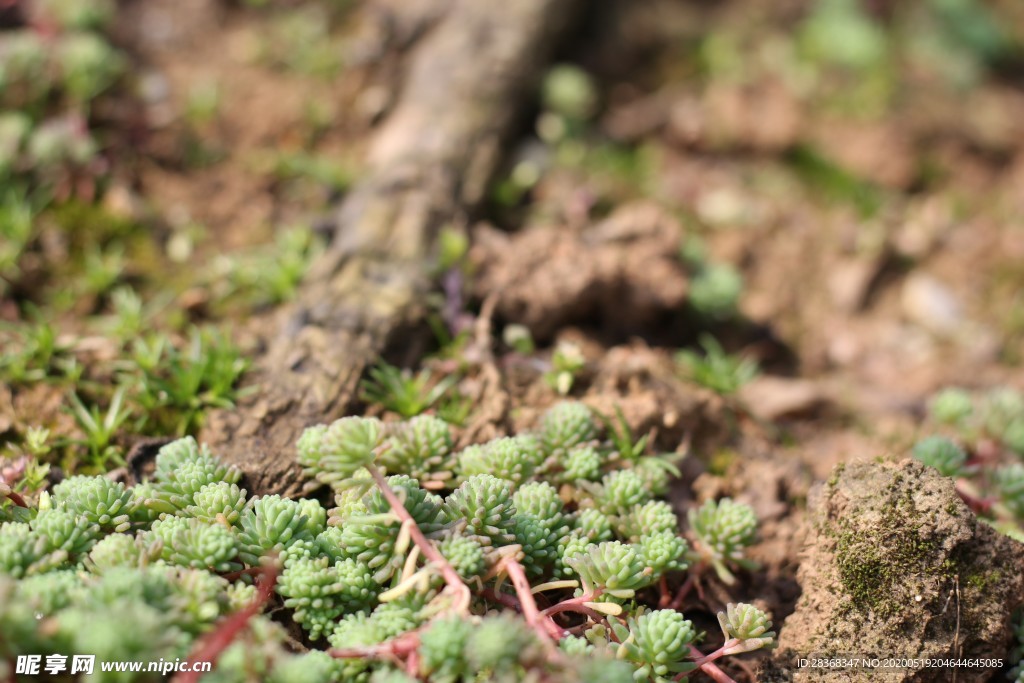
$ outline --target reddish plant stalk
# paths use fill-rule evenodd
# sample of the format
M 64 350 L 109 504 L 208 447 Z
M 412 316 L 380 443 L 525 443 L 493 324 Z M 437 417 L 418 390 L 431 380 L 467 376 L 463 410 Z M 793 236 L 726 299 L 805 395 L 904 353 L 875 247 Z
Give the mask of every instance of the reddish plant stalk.
M 407 522 L 411 538 L 426 558 L 432 562 L 440 571 L 445 582 L 456 594 L 460 600 L 460 607 L 468 606 L 470 598 L 470 591 L 457 572 L 444 557 L 424 535 L 402 502 L 390 487 L 381 472 L 374 465 L 368 464 L 366 468 L 396 515 L 403 522 Z
M 533 596 L 531 587 L 521 564 L 514 557 L 507 557 L 502 561 L 515 589 L 522 609 L 523 615 L 529 625 L 541 636 L 542 642 L 548 642 L 549 638 L 555 641 L 560 640 L 563 636 L 563 630 L 548 617 L 540 612 Z
M 691 590 L 695 588 L 698 590 L 698 594 L 701 594 L 701 589 L 698 582 L 706 567 L 705 562 L 700 562 L 692 568 L 687 578 L 667 607 L 676 610 L 680 609 L 684 600 Z
M 667 576 L 664 572 L 661 576 L 659 583 L 659 591 L 660 595 L 658 604 L 659 608 L 664 608 L 668 607 L 672 600 L 672 595 L 669 588 L 667 580 Z
M 6 495 L 16 506 L 24 508 L 28 508 L 29 506 L 23 497 L 19 494 L 13 491 L 9 491 Z
M 706 661 L 698 665 L 701 671 L 707 675 L 717 683 L 735 683 L 737 682 L 716 665 L 710 661 Z M 695 646 L 690 646 L 690 655 L 695 661 L 706 660 L 705 656 Z M 679 681 L 685 678 L 685 673 L 677 676 L 675 680 Z
M 514 596 L 499 592 L 487 587 L 479 594 L 484 598 L 515 610 L 522 613 L 522 607 L 520 603 Z
M 221 620 L 211 633 L 200 639 L 188 661 L 189 665 L 188 670 L 177 673 L 171 683 L 197 683 L 203 673 L 195 670 L 195 663 L 208 662 L 215 664 L 221 654 L 226 650 L 254 616 L 259 613 L 272 596 L 277 577 L 277 570 L 274 562 L 268 562 L 257 580 L 257 595 L 249 605 Z
M 603 591 L 599 588 L 591 592 L 575 598 L 571 598 L 558 603 L 544 610 L 543 615 L 549 617 L 562 612 L 571 611 L 588 613 L 595 611 L 586 607 L 584 603 L 593 601 L 600 596 Z
M 258 576 L 264 571 L 264 567 L 250 567 L 243 569 L 234 571 L 223 574 L 221 574 L 222 578 L 232 582 L 235 581 L 244 576 Z
M 346 648 L 332 648 L 326 651 L 333 657 L 343 659 L 378 659 L 386 657 L 400 658 L 410 656 L 417 651 L 420 643 L 419 638 L 420 630 L 418 629 L 379 644 Z

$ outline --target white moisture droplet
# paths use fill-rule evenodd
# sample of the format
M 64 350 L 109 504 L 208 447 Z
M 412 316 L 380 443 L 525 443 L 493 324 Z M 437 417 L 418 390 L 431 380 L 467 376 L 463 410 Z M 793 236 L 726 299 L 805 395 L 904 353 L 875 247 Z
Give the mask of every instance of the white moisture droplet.
M 915 602 L 921 602 L 923 599 L 924 598 L 920 595 L 916 595 L 914 598 Z

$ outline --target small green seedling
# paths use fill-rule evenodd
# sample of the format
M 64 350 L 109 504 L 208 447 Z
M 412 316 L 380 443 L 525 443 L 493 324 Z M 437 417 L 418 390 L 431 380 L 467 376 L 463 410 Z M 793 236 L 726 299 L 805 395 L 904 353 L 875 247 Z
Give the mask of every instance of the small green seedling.
M 410 372 L 381 361 L 378 365 L 368 369 L 368 378 L 362 382 L 362 396 L 363 400 L 380 405 L 406 418 L 415 417 L 437 404 L 458 381 L 457 375 L 450 375 L 432 383 L 433 373 L 428 369 L 423 369 L 414 375 Z
M 755 360 L 731 355 L 725 352 L 719 342 L 709 335 L 701 335 L 700 343 L 704 350 L 703 355 L 691 350 L 683 350 L 677 353 L 676 359 L 686 378 L 696 383 L 724 396 L 731 396 L 759 375 L 759 367 Z

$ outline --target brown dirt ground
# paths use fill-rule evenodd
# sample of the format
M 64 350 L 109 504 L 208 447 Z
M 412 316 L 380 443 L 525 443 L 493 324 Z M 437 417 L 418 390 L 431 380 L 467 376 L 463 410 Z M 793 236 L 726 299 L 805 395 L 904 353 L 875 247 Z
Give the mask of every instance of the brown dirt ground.
M 737 16 L 752 2 L 733 2 L 718 11 L 697 3 L 650 2 L 614 4 L 590 45 L 578 49 L 580 62 L 606 79 L 607 107 L 596 128 L 610 139 L 657 148 L 654 178 L 643 201 L 624 204 L 607 216 L 573 210 L 564 192 L 581 178 L 552 173 L 533 194 L 564 205 L 511 233 L 484 220 L 474 230 L 472 293 L 474 305 L 494 299 L 477 339 L 478 363 L 458 388 L 478 405 L 462 438 L 481 439 L 528 424 L 558 397 L 542 379 L 543 366 L 519 359 L 496 343 L 505 324 L 524 322 L 549 349 L 559 340 L 579 343 L 587 363 L 571 394 L 607 414 L 618 404 L 637 433 L 652 433 L 659 450 L 689 454 L 675 492 L 680 510 L 691 501 L 728 493 L 752 504 L 762 521 L 762 540 L 752 553 L 763 565 L 729 593 L 709 584 L 704 605 L 688 605 L 706 617 L 728 600 L 759 599 L 781 623 L 800 596 L 796 576 L 806 500 L 813 483 L 824 480 L 838 461 L 905 455 L 921 424 L 926 399 L 941 386 L 1024 385 L 1018 367 L 1024 351 L 1024 93 L 1013 83 L 987 82 L 968 98 L 954 99 L 922 88 L 891 118 L 849 121 L 816 111 L 779 83 L 699 85 L 688 73 L 636 80 L 628 70 L 677 41 Z M 327 80 L 284 72 L 252 59 L 253 49 L 269 33 L 272 15 L 208 0 L 127 2 L 118 40 L 136 56 L 150 88 L 143 102 L 147 127 L 121 179 L 130 207 L 144 206 L 176 229 L 196 223 L 208 230 L 207 255 L 268 240 L 274 228 L 325 207 L 331 196 L 320 187 L 292 193 L 265 172 L 268 153 L 308 150 L 351 164 L 388 100 L 387 59 L 373 60 L 395 46 L 380 17 L 359 15 L 343 28 L 344 59 L 353 65 Z M 715 259 L 738 265 L 746 281 L 739 321 L 717 329 L 729 347 L 759 357 L 768 371 L 732 402 L 680 380 L 671 355 L 695 336 L 681 310 L 689 284 L 677 255 L 679 244 L 691 229 L 701 234 Z M 881 211 L 866 220 L 849 206 L 819 202 L 803 193 L 783 157 L 800 144 L 815 144 L 846 170 L 879 186 L 885 197 Z M 223 96 L 216 117 L 197 131 L 220 159 L 196 168 L 183 163 L 188 127 L 184 114 L 191 86 L 218 82 Z M 921 190 L 915 185 L 914 172 L 924 155 L 941 163 L 942 180 Z M 330 125 L 311 143 L 303 134 L 310 102 L 329 112 Z M 802 3 L 788 1 L 775 10 L 782 17 Z M 0 406 L 21 400 L 0 392 Z

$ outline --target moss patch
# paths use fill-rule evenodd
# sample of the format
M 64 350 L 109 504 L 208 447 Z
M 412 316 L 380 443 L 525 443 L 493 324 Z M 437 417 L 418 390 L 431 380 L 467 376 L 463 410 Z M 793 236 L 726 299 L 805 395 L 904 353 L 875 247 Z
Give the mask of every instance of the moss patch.
M 919 596 L 925 583 L 930 583 L 934 577 L 947 575 L 947 571 L 938 555 L 936 542 L 923 536 L 920 531 L 921 521 L 907 516 L 897 508 L 885 513 L 877 528 L 870 533 L 845 525 L 840 529 L 836 542 L 836 563 L 841 583 L 854 608 L 865 613 L 872 612 L 886 620 L 902 611 Z

